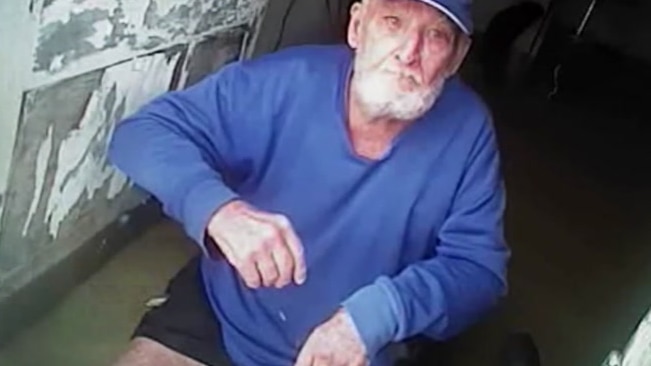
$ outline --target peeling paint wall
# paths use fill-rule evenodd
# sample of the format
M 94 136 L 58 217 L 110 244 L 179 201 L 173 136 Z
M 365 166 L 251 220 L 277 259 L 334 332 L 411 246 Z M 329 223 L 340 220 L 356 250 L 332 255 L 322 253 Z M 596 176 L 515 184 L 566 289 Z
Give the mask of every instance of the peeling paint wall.
M 21 106 L 21 102 L 31 71 L 30 58 L 36 38 L 37 27 L 35 26 L 24 1 L 5 0 L 0 2 L 0 45 L 11 45 L 11 47 L 0 47 L 0 81 L 2 86 L 0 90 L 0 100 L 2 104 L 0 111 L 0 194 L 3 198 L 0 203 L 0 218 L 4 210 L 4 204 L 6 200 L 5 191 L 11 163 L 11 158 Z M 21 42 L 16 42 L 17 37 Z
M 260 1 L 216 0 L 145 0 L 138 1 L 108 0 L 55 0 L 42 3 L 41 9 L 34 9 L 39 19 L 39 40 L 34 57 L 33 71 L 59 72 L 82 58 L 111 49 L 119 49 L 132 51 L 149 50 L 178 41 L 182 42 L 190 36 L 211 32 L 216 29 L 250 22 L 251 17 L 259 8 Z
M 119 217 L 121 213 L 142 203 L 147 197 L 111 166 L 106 159 L 107 145 L 116 123 L 151 99 L 168 90 L 185 87 L 240 56 L 266 4 L 266 0 L 34 0 L 23 6 L 31 21 L 28 25 L 33 36 L 31 54 L 25 53 L 21 64 L 25 72 L 18 95 L 10 95 L 16 100 L 22 100 L 9 127 L 0 124 L 0 136 L 4 129 L 13 131 L 13 149 L 8 157 L 9 173 L 0 178 L 0 301 L 67 256 L 95 234 Z M 10 70 L 0 70 L 0 75 L 10 75 Z M 11 99 L 0 93 L 0 102 Z M 21 37 L 16 28 L 14 38 Z M 16 3 L 25 3 L 18 0 L 5 0 Z M 7 6 L 3 1 L 0 10 Z

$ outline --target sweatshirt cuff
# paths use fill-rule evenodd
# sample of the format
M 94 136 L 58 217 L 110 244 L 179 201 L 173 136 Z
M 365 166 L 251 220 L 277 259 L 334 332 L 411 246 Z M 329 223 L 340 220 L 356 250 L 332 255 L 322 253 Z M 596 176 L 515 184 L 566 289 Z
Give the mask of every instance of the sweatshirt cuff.
M 191 189 L 184 199 L 183 220 L 185 231 L 200 247 L 205 255 L 210 257 L 210 253 L 206 247 L 207 240 L 206 239 L 207 227 L 211 218 L 217 210 L 227 203 L 239 197 L 221 182 L 217 180 L 207 180 L 199 183 Z
M 381 277 L 374 283 L 360 289 L 343 302 L 342 306 L 349 314 L 366 348 L 368 359 L 373 359 L 380 350 L 395 339 L 399 326 L 397 313 L 400 314 L 399 299 L 395 294 L 391 280 L 386 277 Z

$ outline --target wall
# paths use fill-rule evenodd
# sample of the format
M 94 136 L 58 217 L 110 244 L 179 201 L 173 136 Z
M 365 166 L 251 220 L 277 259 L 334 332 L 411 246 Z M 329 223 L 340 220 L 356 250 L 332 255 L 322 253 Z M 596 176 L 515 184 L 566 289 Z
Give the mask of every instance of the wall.
M 0 81 L 0 191 L 0 303 L 63 260 L 104 228 L 118 219 L 128 221 L 129 217 L 120 215 L 144 202 L 147 197 L 106 163 L 106 146 L 116 122 L 162 92 L 190 84 L 229 61 L 238 58 L 247 47 L 267 0 L 30 0 L 3 0 L 0 4 Z

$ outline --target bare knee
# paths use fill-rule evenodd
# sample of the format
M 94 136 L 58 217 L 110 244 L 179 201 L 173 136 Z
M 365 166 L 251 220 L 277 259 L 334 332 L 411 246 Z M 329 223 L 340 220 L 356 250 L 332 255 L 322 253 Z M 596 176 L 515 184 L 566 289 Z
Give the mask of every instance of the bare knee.
M 137 337 L 130 344 L 127 351 L 121 356 L 113 366 L 206 366 L 153 340 L 147 338 Z

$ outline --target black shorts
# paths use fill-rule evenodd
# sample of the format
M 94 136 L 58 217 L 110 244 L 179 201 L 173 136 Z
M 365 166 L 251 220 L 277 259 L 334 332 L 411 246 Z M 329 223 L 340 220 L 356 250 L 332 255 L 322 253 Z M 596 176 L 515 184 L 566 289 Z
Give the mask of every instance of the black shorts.
M 176 274 L 170 281 L 166 290 L 167 300 L 161 305 L 147 311 L 134 332 L 133 337 L 144 337 L 155 341 L 183 355 L 209 366 L 234 366 L 224 348 L 220 324 L 211 308 L 203 287 L 203 281 L 200 270 L 200 257 L 193 259 Z M 407 342 L 409 351 L 409 359 L 396 365 L 418 366 L 443 365 L 439 347 L 431 342 L 418 337 Z M 433 358 L 434 353 L 438 356 Z
M 190 358 L 209 366 L 231 366 L 232 364 L 227 355 L 223 343 L 220 325 L 211 308 L 203 288 L 203 282 L 200 270 L 200 258 L 194 258 L 176 274 L 169 283 L 166 290 L 167 300 L 161 305 L 148 310 L 143 317 L 134 332 L 133 337 L 143 337 L 153 340 Z

